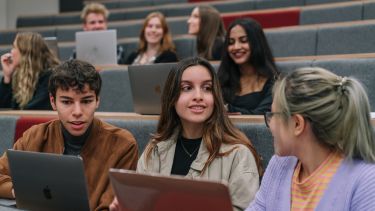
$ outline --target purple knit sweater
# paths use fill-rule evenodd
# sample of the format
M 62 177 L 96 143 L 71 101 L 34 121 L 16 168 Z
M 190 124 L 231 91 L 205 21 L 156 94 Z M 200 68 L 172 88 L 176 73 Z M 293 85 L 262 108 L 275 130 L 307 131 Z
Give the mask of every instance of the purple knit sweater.
M 375 165 L 358 160 L 344 160 L 329 184 L 322 198 L 317 206 L 316 210 L 341 211 L 366 211 L 375 210 Z M 262 181 L 261 186 L 254 200 L 246 210 L 249 211 L 259 210 L 280 211 L 289 211 L 291 204 L 291 184 L 293 172 L 298 161 L 296 157 L 281 157 L 274 155 L 269 163 Z

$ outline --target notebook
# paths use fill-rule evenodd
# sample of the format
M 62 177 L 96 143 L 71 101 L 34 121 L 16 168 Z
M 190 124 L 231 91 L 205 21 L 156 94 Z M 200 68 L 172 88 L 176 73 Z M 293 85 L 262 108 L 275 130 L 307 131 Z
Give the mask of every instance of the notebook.
M 45 37 L 44 39 L 49 49 L 54 53 L 57 58 L 60 58 L 59 55 L 58 42 L 56 37 Z
M 81 158 L 77 156 L 73 156 L 24 151 L 8 150 L 7 152 L 11 176 L 16 197 L 16 207 L 27 210 L 78 210 L 90 210 L 85 177 L 83 162 Z
M 116 30 L 102 30 L 98 31 L 88 31 L 76 32 L 75 36 L 76 42 L 76 58 L 90 63 L 94 65 L 110 65 L 117 64 L 117 39 Z
M 221 183 L 217 183 L 213 182 L 187 179 L 183 177 L 170 177 L 138 174 L 133 171 L 114 169 L 110 169 L 109 175 L 110 177 L 111 183 L 120 204 L 125 210 L 136 211 L 147 211 L 152 210 L 156 211 L 160 210 L 167 211 L 188 211 L 192 210 L 197 211 L 205 211 L 209 210 L 222 211 L 231 211 L 233 210 L 229 193 L 227 186 Z
M 133 101 L 133 107 L 135 112 L 141 114 L 147 115 L 148 114 L 153 114 L 158 115 L 161 111 L 161 95 L 163 90 L 164 84 L 170 71 L 172 67 L 176 66 L 176 63 L 157 63 L 159 64 L 145 65 L 132 65 L 128 66 L 128 70 L 131 90 Z

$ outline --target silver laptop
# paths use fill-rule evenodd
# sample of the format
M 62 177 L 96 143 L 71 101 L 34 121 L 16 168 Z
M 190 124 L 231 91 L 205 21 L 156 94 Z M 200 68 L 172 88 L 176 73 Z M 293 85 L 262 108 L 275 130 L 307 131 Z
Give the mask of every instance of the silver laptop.
M 157 210 L 170 211 L 184 210 L 205 211 L 209 210 L 222 211 L 231 211 L 233 210 L 229 193 L 227 186 L 221 183 L 217 183 L 208 181 L 193 180 L 175 176 L 171 177 L 138 174 L 133 171 L 114 169 L 110 169 L 109 176 L 117 198 L 120 204 L 124 210 L 141 211 Z
M 81 158 L 76 156 L 60 155 L 56 154 L 9 150 L 7 152 L 12 180 L 16 198 L 16 204 L 17 208 L 29 210 L 90 210 L 85 177 L 83 162 Z
M 117 64 L 117 39 L 116 30 L 102 30 L 98 31 L 88 31 L 76 32 L 75 36 L 76 40 L 76 55 L 77 59 L 81 60 L 86 61 L 94 65 L 110 65 Z
M 161 95 L 163 90 L 164 84 L 170 71 L 172 67 L 176 66 L 176 63 L 158 63 L 160 64 L 144 65 L 132 65 L 128 66 L 128 70 L 131 89 L 132 96 L 133 100 L 133 107 L 135 112 L 141 114 L 160 114 L 161 110 Z
M 57 58 L 60 58 L 59 55 L 58 42 L 56 37 L 44 37 L 44 39 L 49 49 L 54 53 Z

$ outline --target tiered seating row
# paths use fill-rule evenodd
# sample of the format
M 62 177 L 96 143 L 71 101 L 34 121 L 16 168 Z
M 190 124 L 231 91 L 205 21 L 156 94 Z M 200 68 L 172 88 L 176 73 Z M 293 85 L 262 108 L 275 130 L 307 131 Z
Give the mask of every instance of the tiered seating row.
M 334 56 L 328 57 L 307 57 L 296 60 L 290 60 L 278 61 L 276 62 L 277 66 L 283 74 L 287 73 L 299 67 L 314 66 L 319 66 L 328 69 L 341 76 L 353 76 L 360 80 L 366 87 L 369 94 L 371 107 L 371 111 L 375 111 L 375 95 L 369 93 L 375 93 L 375 73 L 373 69 L 375 65 L 375 54 L 371 54 L 371 57 L 365 56 L 362 58 L 355 55 L 339 58 L 341 57 L 335 58 Z M 103 83 L 101 94 L 101 102 L 98 110 L 101 111 L 129 112 L 133 112 L 133 106 L 131 90 L 127 67 L 123 65 L 123 68 L 114 70 L 109 69 L 100 71 L 102 77 Z M 218 62 L 212 64 L 217 69 L 219 65 Z
M 44 115 L 38 115 L 38 112 L 33 111 L 29 111 L 29 116 L 24 116 L 24 112 L 12 111 L 8 112 L 0 111 L 0 131 L 6 131 L 0 138 L 0 154 L 2 154 L 6 149 L 11 148 L 15 140 L 26 130 L 33 125 L 51 120 L 57 118 L 56 113 L 54 112 L 42 112 Z M 122 118 L 118 117 L 118 113 L 111 116 L 106 115 L 102 116 L 103 115 L 98 111 L 97 116 L 114 125 L 128 130 L 133 134 L 137 141 L 140 152 L 142 153 L 150 138 L 150 134 L 155 133 L 157 124 L 157 116 L 152 116 L 152 120 L 150 117 L 138 115 L 122 113 Z M 272 137 L 269 131 L 263 123 L 263 116 L 244 116 L 240 117 L 233 117 L 235 125 L 247 135 L 252 141 L 254 145 L 263 158 L 263 164 L 266 166 L 270 158 L 274 152 L 273 148 Z

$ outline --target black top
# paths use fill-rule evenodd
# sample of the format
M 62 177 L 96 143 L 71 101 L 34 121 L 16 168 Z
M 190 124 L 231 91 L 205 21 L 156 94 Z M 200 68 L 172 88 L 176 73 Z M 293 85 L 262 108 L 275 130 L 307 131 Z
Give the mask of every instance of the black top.
M 23 109 L 28 110 L 52 110 L 52 109 L 49 98 L 48 89 L 48 84 L 50 76 L 52 72 L 49 70 L 45 70 L 47 71 L 42 71 L 39 76 L 35 91 L 32 98 L 28 103 Z M 4 79 L 2 78 L 0 85 L 0 108 L 2 108 L 20 109 L 20 108 L 18 104 L 13 97 L 12 89 L 12 85 L 11 83 L 7 84 L 4 83 Z
M 228 104 L 228 111 L 231 112 L 239 112 L 242 114 L 261 115 L 265 113 L 266 112 L 271 111 L 272 99 L 272 89 L 274 82 L 273 80 L 268 79 L 265 84 L 263 88 L 260 92 L 255 92 L 251 93 L 241 96 L 235 96 L 235 97 L 232 103 Z
M 125 64 L 124 51 L 123 47 L 121 45 L 117 45 L 117 64 Z M 76 59 L 76 49 L 73 49 L 72 55 L 70 56 L 69 60 L 74 59 Z
M 92 128 L 92 124 L 91 124 L 83 135 L 79 136 L 74 136 L 70 134 L 62 124 L 61 123 L 62 132 L 64 140 L 64 150 L 63 154 L 66 155 L 76 155 L 76 156 L 80 154 L 81 150 L 87 139 L 90 133 Z
M 188 172 L 193 161 L 195 160 L 198 153 L 202 138 L 194 139 L 187 139 L 181 136 L 177 139 L 177 141 L 176 146 L 173 163 L 172 167 L 171 174 L 180 175 L 187 175 Z
M 162 52 L 161 54 L 157 56 L 154 62 L 155 63 L 166 63 L 177 62 L 178 60 L 176 53 L 169 50 Z M 128 57 L 125 62 L 125 64 L 132 64 L 139 54 L 139 52 L 137 51 L 133 52 L 128 56 Z
M 220 38 L 216 38 L 212 49 L 212 60 L 221 60 L 222 54 L 223 53 L 224 41 Z

